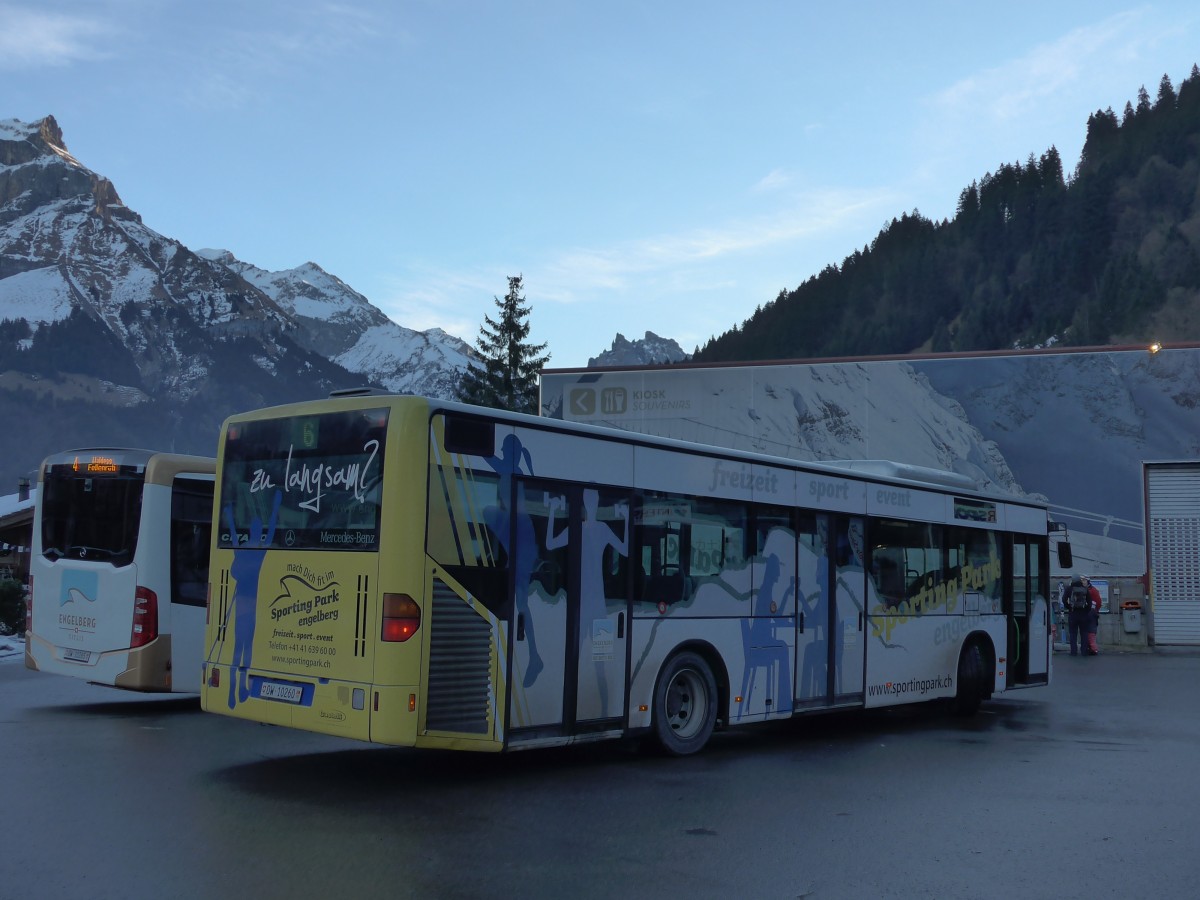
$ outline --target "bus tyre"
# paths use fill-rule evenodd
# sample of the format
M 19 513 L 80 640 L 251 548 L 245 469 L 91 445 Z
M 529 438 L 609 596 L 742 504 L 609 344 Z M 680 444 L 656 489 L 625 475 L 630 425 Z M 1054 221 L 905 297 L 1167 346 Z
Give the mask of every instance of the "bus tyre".
M 715 679 L 709 666 L 699 654 L 685 651 L 676 655 L 669 660 L 660 674 L 655 690 L 653 704 L 653 731 L 658 744 L 668 755 L 683 756 L 698 752 L 705 746 L 714 729 L 717 711 L 717 691 Z
M 958 664 L 956 694 L 951 703 L 951 711 L 954 716 L 968 717 L 976 713 L 986 692 L 985 680 L 985 667 L 983 655 L 978 642 L 972 642 L 963 648 Z

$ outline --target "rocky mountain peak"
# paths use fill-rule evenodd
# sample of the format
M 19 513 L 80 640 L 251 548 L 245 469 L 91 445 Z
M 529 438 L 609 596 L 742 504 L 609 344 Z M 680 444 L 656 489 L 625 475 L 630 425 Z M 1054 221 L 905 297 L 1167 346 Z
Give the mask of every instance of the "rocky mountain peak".
M 49 115 L 35 124 L 39 138 L 44 142 L 48 149 L 64 157 L 69 157 L 61 129 L 53 115 Z
M 646 331 L 644 338 L 633 341 L 628 340 L 623 334 L 618 333 L 610 349 L 603 352 L 598 356 L 589 359 L 588 368 L 619 367 L 638 365 L 660 365 L 678 362 L 688 359 L 689 355 L 673 339 L 663 338 L 650 331 Z
M 52 115 L 33 123 L 25 123 L 15 119 L 0 120 L 0 206 L 18 200 L 26 211 L 57 200 L 77 199 L 88 204 L 96 215 L 108 220 L 115 215 L 123 220 L 140 221 L 140 217 L 125 207 L 111 181 L 89 170 L 71 155 L 66 146 L 62 130 Z

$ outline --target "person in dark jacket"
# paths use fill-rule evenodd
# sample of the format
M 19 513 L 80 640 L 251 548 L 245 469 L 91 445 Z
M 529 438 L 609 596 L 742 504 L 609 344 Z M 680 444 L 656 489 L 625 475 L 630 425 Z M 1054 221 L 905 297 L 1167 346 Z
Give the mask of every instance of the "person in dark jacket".
M 1090 612 L 1091 602 L 1083 576 L 1075 575 L 1067 589 L 1064 601 L 1067 607 L 1070 655 L 1088 653 L 1087 636 L 1091 618 Z

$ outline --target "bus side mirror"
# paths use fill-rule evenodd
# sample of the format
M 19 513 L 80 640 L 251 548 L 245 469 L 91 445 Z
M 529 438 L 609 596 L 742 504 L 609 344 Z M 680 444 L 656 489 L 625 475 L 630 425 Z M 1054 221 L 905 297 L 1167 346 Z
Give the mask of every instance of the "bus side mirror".
M 1059 567 L 1063 569 L 1069 569 L 1073 568 L 1073 556 L 1070 543 L 1065 541 L 1057 543 L 1057 550 Z

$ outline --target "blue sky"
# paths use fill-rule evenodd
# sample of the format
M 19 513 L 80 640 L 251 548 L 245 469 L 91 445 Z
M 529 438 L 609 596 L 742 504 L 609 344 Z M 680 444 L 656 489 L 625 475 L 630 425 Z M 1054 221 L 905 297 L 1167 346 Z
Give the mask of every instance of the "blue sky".
M 960 189 L 989 171 L 1057 146 L 1069 172 L 1078 160 L 1089 112 L 1111 106 L 1119 113 L 1143 84 L 1153 97 L 1164 73 L 1177 85 L 1200 59 L 1200 8 L 1194 2 L 857 2 L 527 2 L 251 0 L 0 0 L 0 118 L 57 118 L 73 156 L 111 181 L 146 224 L 194 249 L 221 248 L 271 271 L 316 261 L 408 328 L 439 326 L 472 342 L 513 274 L 523 274 L 534 340 L 548 342 L 552 368 L 584 365 L 620 332 L 633 339 L 650 329 L 689 350 L 747 318 L 757 307 L 866 244 L 894 217 L 917 208 L 930 218 L 952 217 Z

